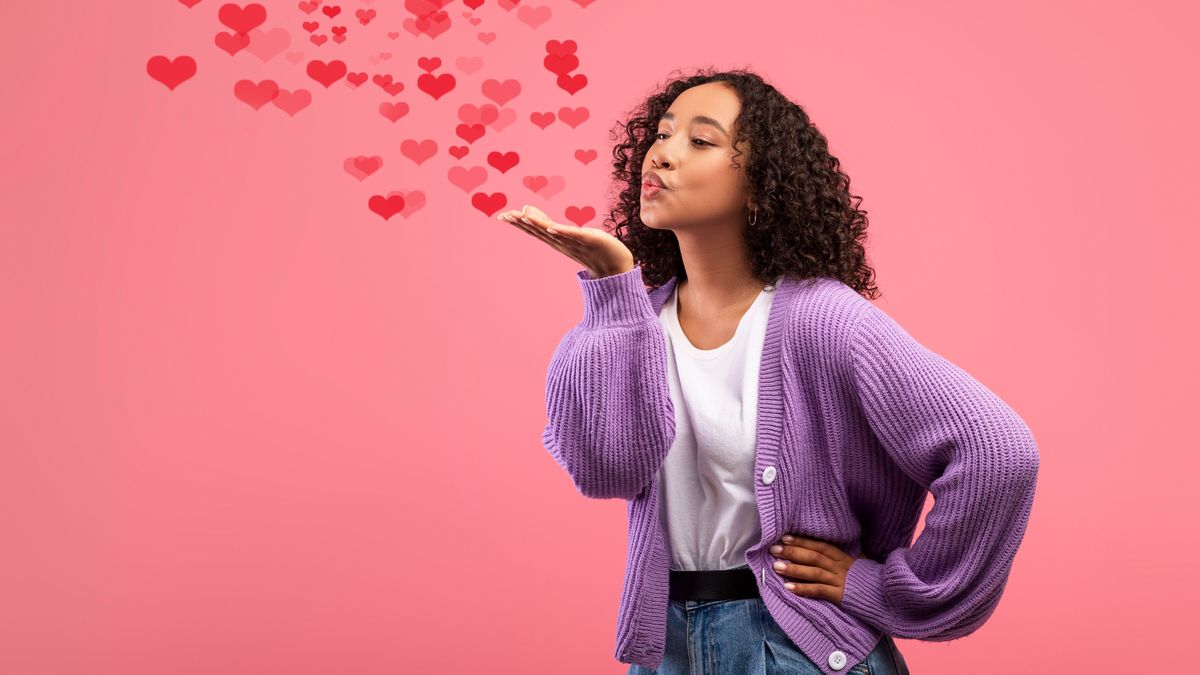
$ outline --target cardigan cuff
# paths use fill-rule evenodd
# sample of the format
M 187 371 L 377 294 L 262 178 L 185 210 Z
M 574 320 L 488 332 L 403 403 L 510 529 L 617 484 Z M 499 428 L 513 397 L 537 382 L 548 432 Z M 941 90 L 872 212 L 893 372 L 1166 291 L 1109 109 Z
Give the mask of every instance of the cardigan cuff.
M 869 558 L 858 558 L 853 562 L 846 575 L 841 606 L 845 611 L 874 626 L 881 629 L 891 623 L 889 619 L 890 613 L 883 594 L 883 564 Z
M 632 269 L 626 272 L 593 279 L 586 268 L 576 272 L 584 299 L 584 316 L 580 326 L 585 329 L 608 327 L 618 325 L 634 325 L 649 320 L 658 321 L 644 283 L 641 266 L 636 264 Z

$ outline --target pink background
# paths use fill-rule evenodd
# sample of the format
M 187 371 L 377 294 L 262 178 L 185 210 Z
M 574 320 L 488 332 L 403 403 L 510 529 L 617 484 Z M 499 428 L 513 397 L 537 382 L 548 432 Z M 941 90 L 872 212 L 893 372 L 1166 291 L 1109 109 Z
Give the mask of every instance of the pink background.
M 611 123 L 675 68 L 751 66 L 806 108 L 829 140 L 871 217 L 869 249 L 884 296 L 876 301 L 923 343 L 967 370 L 1009 402 L 1033 428 L 1042 454 L 1038 499 L 1005 596 L 988 625 L 962 641 L 897 641 L 914 673 L 1106 672 L 1187 668 L 1197 591 L 1195 397 L 1197 172 L 1196 12 L 1187 3 L 1149 2 L 1136 8 L 1081 2 L 778 3 L 756 15 L 728 3 L 538 0 L 553 16 L 535 29 L 489 0 L 467 22 L 461 0 L 448 6 L 454 27 L 435 39 L 405 32 L 402 2 L 371 2 L 379 15 L 365 27 L 349 15 L 368 4 L 348 1 L 335 25 L 349 26 L 346 43 L 309 44 L 296 2 L 268 2 L 267 28 L 286 28 L 302 65 L 217 49 L 218 1 L 130 3 L 13 3 L 6 8 L 3 79 L 3 349 L 0 353 L 0 673 L 624 673 L 611 654 L 626 548 L 625 502 L 585 500 L 540 444 L 546 364 L 560 337 L 582 316 L 575 261 L 473 207 L 468 192 L 448 182 L 450 166 L 486 166 L 485 193 L 504 192 L 510 209 L 533 203 L 561 221 L 568 205 L 606 209 Z M 450 156 L 460 104 L 483 105 L 482 81 L 519 79 L 515 122 L 476 141 L 462 161 Z M 257 111 L 233 97 L 234 81 L 267 79 L 312 91 L 313 103 L 293 117 L 270 104 Z M 406 88 L 394 98 L 375 85 L 323 87 L 304 74 L 303 62 L 338 57 L 356 71 L 393 74 Z M 547 40 L 574 40 L 587 87 L 569 95 L 542 64 Z M 416 86 L 418 56 L 439 56 L 458 86 L 436 102 Z M 172 91 L 146 74 L 148 59 L 191 54 L 199 71 Z M 371 194 L 424 190 L 424 208 L 385 219 L 366 208 Z M 585 106 L 591 117 L 577 128 L 533 125 L 530 113 Z M 355 155 L 381 155 L 384 167 L 361 182 L 342 168 Z M 419 165 L 400 154 L 402 140 L 435 139 L 438 154 Z M 521 184 L 527 175 L 561 176 L 566 187 L 547 198 Z M 521 164 L 504 174 L 486 164 L 488 151 L 518 151 Z M 412 111 L 394 124 L 375 112 L 380 101 L 407 101 Z M 485 65 L 471 76 L 454 67 L 457 56 L 482 56 Z M 600 152 L 588 166 L 572 157 L 577 148 Z

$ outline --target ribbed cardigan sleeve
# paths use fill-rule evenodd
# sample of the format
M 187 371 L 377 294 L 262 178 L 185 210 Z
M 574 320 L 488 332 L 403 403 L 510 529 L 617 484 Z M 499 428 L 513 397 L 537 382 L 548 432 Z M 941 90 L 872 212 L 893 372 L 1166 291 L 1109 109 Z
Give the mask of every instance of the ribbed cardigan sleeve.
M 674 410 L 669 388 L 665 334 L 645 288 L 640 265 L 626 272 L 592 280 L 586 269 L 576 272 L 584 299 L 584 318 L 563 337 L 550 359 L 546 387 L 547 424 L 541 437 L 544 446 L 568 473 L 583 496 L 599 499 L 615 498 L 634 499 L 649 484 L 665 458 L 675 436 Z
M 1040 458 L 1032 433 L 1020 417 L 996 395 L 957 366 L 921 345 L 881 309 L 870 304 L 856 322 L 851 340 L 853 375 L 859 401 L 871 428 L 890 458 L 906 473 L 933 493 L 936 502 L 926 517 L 924 529 L 911 546 L 893 549 L 882 563 L 868 558 L 856 559 L 848 571 L 841 606 L 847 612 L 895 637 L 946 642 L 977 630 L 997 607 L 1030 515 Z

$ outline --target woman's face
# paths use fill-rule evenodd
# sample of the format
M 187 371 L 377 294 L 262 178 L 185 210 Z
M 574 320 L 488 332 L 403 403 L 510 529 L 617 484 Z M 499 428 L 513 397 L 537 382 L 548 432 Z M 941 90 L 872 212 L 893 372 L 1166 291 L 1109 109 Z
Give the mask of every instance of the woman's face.
M 649 227 L 659 229 L 690 229 L 716 225 L 742 224 L 746 222 L 747 188 L 744 170 L 733 165 L 734 148 L 731 144 L 735 122 L 740 112 L 740 101 L 734 90 L 722 82 L 711 82 L 686 89 L 678 95 L 658 122 L 658 134 L 643 160 L 642 177 L 653 170 L 662 180 L 667 189 L 647 190 L 643 182 L 640 203 L 640 219 Z M 747 152 L 736 160 L 744 167 L 748 158 Z

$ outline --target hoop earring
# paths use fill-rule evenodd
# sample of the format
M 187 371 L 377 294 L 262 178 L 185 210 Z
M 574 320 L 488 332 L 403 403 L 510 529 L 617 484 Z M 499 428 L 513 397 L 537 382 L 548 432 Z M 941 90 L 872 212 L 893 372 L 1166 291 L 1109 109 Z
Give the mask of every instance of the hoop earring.
M 752 227 L 756 225 L 757 219 L 757 208 L 756 206 L 753 210 L 753 215 L 751 220 L 749 221 L 749 225 Z

